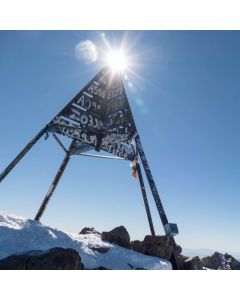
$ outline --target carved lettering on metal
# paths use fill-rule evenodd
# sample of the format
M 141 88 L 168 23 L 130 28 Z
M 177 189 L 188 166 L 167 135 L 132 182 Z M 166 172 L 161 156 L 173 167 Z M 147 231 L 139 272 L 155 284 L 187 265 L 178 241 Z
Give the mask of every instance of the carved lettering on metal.
M 136 132 L 136 128 L 131 113 L 121 77 L 118 73 L 114 75 L 108 68 L 105 68 L 93 78 L 53 120 L 51 124 L 54 126 L 56 133 L 62 134 L 70 138 L 75 139 L 84 144 L 88 144 L 92 148 L 98 151 L 102 150 L 130 160 L 135 156 L 130 145 L 133 137 Z M 79 149 L 77 151 L 81 148 L 78 143 Z

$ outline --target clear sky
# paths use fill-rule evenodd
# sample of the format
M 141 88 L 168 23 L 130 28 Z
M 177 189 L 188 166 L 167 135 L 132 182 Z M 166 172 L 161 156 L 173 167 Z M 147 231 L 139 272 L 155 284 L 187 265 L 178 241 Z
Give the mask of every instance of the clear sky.
M 128 86 L 129 80 L 125 85 L 132 110 L 146 154 L 169 220 L 178 224 L 180 233 L 176 240 L 185 248 L 204 248 L 240 252 L 240 242 L 239 238 L 240 222 L 239 214 L 240 208 L 240 162 L 239 158 L 240 148 L 239 136 L 240 90 L 240 31 L 147 31 L 115 32 L 105 31 L 109 44 L 116 46 L 124 42 L 134 62 L 128 76 L 132 86 Z M 87 40 L 94 42 L 101 55 L 101 50 L 106 50 L 106 44 L 102 38 L 101 31 L 33 31 L 20 32 L 0 31 L 0 95 L 1 111 L 0 126 L 1 130 L 0 169 L 3 170 L 6 166 L 29 141 L 99 70 L 103 65 L 102 60 L 89 64 L 76 58 L 74 50 L 79 42 Z M 63 177 L 42 218 L 43 223 L 69 231 L 78 232 L 83 226 L 92 226 L 99 230 L 109 230 L 118 225 L 124 225 L 128 230 L 132 239 L 142 239 L 149 231 L 139 184 L 131 178 L 131 169 L 128 162 L 85 158 L 73 156 Z M 51 137 L 46 141 L 42 138 L 0 185 L 0 209 L 27 217 L 33 218 L 64 156 L 63 152 Z M 150 192 L 147 190 L 157 233 L 164 233 Z

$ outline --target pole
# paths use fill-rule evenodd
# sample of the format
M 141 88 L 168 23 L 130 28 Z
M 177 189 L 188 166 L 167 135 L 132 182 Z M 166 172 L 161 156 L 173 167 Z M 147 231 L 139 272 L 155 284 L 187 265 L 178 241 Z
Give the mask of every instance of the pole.
M 85 157 L 98 158 L 110 159 L 121 160 L 126 160 L 125 158 L 113 156 L 108 156 L 98 155 L 88 154 L 82 153 L 78 153 L 77 155 Z
M 137 161 L 137 172 L 141 189 L 143 198 L 146 211 L 149 224 L 152 237 L 153 236 L 155 236 L 155 232 L 152 219 L 150 210 L 148 202 L 147 196 L 143 179 L 140 165 Z
M 165 212 L 156 186 L 154 180 L 149 166 L 141 143 L 139 135 L 138 134 L 135 138 L 135 140 L 137 148 L 139 154 L 148 180 L 157 208 L 166 234 L 167 234 L 166 228 L 165 228 L 168 223 L 168 220 Z
M 153 177 L 147 160 L 143 149 L 139 135 L 135 136 L 135 140 L 137 148 L 139 154 L 145 171 L 146 176 L 148 180 L 156 206 L 160 216 L 164 229 L 166 235 L 169 235 L 169 233 L 167 229 L 168 220 L 165 212 L 156 186 Z M 178 256 L 176 252 L 176 243 L 174 237 L 170 235 L 170 237 L 173 248 L 173 251 L 171 259 L 170 259 L 173 266 L 173 269 L 180 269 L 179 261 L 178 260 Z
M 4 181 L 3 180 L 11 171 L 18 163 L 26 154 L 33 146 L 43 135 L 46 131 L 48 127 L 48 125 L 47 125 L 28 143 L 25 147 L 15 158 L 6 168 L 1 174 L 0 177 L 0 182 Z
M 54 179 L 43 201 L 35 217 L 35 220 L 39 221 L 46 207 L 58 184 L 63 174 L 70 159 L 71 154 L 74 148 L 76 141 L 77 140 L 73 140 L 70 145 L 69 149 L 68 149 L 63 161 L 57 173 L 56 174 Z

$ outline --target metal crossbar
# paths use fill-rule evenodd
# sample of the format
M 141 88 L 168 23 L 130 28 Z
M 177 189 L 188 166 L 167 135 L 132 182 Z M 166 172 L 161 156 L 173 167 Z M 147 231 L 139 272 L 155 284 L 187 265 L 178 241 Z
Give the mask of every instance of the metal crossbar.
M 66 152 L 64 153 L 67 153 L 67 150 L 63 144 L 54 132 L 53 135 L 53 136 L 62 149 Z
M 120 160 L 127 160 L 124 158 L 112 156 L 104 156 L 100 155 L 86 154 L 80 153 L 76 155 L 88 157 L 99 158 L 113 159 Z

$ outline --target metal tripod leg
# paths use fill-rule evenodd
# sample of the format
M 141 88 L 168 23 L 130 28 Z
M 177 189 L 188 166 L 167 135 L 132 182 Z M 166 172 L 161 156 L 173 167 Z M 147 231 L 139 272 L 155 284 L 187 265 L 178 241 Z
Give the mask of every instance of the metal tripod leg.
M 150 210 L 148 202 L 147 196 L 143 179 L 140 165 L 141 164 L 137 163 L 137 172 L 141 189 L 143 198 L 146 211 L 149 224 L 151 233 L 151 235 L 155 236 L 155 232 L 152 219 Z
M 42 129 L 25 147 L 16 157 L 6 168 L 2 173 L 0 176 L 0 182 L 6 177 L 17 164 L 25 155 L 33 146 L 42 136 L 46 131 L 48 127 L 48 125 Z
M 73 140 L 70 145 L 69 149 L 68 149 L 60 167 L 44 199 L 35 217 L 35 220 L 39 221 L 45 209 L 59 182 L 63 174 L 70 159 L 71 154 L 74 148 L 76 142 L 77 141 Z
M 140 156 L 146 175 L 147 179 L 148 179 L 149 185 L 151 189 L 157 208 L 166 234 L 167 234 L 165 226 L 168 224 L 168 220 L 165 212 L 156 186 L 149 166 L 144 152 L 142 146 L 139 136 L 137 135 L 135 139 L 136 144 L 138 152 Z
M 148 180 L 150 188 L 151 188 L 152 194 L 156 204 L 165 232 L 166 235 L 170 234 L 169 233 L 167 229 L 168 221 L 167 217 L 165 212 L 156 186 L 149 166 L 141 143 L 139 135 L 135 136 L 135 140 L 137 148 L 139 154 L 145 171 L 146 176 Z M 174 269 L 180 269 L 180 267 L 178 259 L 176 252 L 176 244 L 175 240 L 173 236 L 170 236 L 172 245 L 174 249 L 173 252 L 171 259 L 172 263 Z

